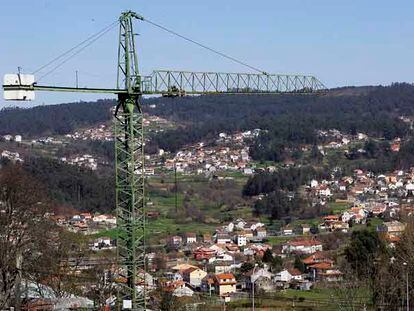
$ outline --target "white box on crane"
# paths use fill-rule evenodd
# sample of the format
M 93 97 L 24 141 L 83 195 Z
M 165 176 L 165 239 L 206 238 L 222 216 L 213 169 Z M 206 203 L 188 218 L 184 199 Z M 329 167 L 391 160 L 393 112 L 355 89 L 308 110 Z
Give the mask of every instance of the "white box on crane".
M 26 87 L 33 86 L 35 79 L 34 75 L 28 74 L 4 74 L 3 85 L 4 87 L 11 86 L 19 87 L 20 86 Z M 29 101 L 35 99 L 35 92 L 31 90 L 26 90 L 17 88 L 13 90 L 4 90 L 4 100 L 14 100 Z

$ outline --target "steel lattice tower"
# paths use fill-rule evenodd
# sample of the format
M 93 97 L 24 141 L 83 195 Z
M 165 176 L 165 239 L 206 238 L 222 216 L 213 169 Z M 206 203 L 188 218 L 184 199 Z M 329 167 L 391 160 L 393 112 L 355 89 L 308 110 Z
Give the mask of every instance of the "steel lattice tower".
M 118 101 L 114 116 L 115 137 L 116 201 L 118 235 L 117 248 L 118 263 L 120 267 L 120 275 L 125 282 L 121 282 L 118 298 L 118 303 L 130 300 L 132 310 L 145 310 L 146 301 L 145 288 L 145 229 L 144 174 L 144 157 L 143 148 L 144 144 L 143 125 L 143 119 L 141 103 L 141 83 L 139 74 L 132 22 L 133 18 L 143 19 L 134 12 L 129 11 L 122 14 L 120 18 L 118 61 L 118 72 L 117 87 L 128 91 L 124 94 L 118 94 Z M 137 290 L 137 285 L 142 285 L 141 290 Z

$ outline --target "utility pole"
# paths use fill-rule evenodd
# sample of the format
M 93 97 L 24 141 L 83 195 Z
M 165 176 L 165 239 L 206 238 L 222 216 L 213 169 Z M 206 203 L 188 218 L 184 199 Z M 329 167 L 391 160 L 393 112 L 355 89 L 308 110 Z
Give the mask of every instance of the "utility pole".
M 409 274 L 408 267 L 407 265 L 406 278 L 406 287 L 407 303 L 407 311 L 411 310 L 410 309 L 409 294 Z
M 255 279 L 253 282 L 253 278 L 251 281 L 252 285 L 252 311 L 255 311 Z M 254 274 L 256 269 L 258 265 L 257 262 L 254 267 L 252 272 L 252 276 L 250 277 L 254 277 Z
M 177 175 L 177 171 L 176 164 L 174 161 L 174 171 L 175 187 L 174 185 L 175 193 L 175 210 L 177 214 L 178 212 L 178 190 Z
M 78 79 L 78 69 L 77 71 L 76 69 L 75 74 L 76 88 L 79 88 Z
M 410 310 L 409 293 L 409 275 L 408 262 L 404 261 L 403 263 L 403 267 L 404 265 L 406 269 L 406 310 L 408 311 Z
M 15 281 L 15 310 L 21 310 L 21 292 L 22 272 L 22 266 L 23 258 L 21 250 L 18 250 L 16 256 L 16 268 L 18 272 Z

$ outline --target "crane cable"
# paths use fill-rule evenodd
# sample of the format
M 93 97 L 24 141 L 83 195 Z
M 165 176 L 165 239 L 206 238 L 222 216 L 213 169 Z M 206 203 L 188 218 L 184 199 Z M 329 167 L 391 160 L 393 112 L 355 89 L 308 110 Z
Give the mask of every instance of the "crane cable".
M 44 74 L 36 81 L 38 81 L 45 77 L 53 72 L 79 53 L 92 44 L 112 29 L 116 25 L 118 24 L 118 19 L 96 33 L 90 36 L 78 44 L 66 51 L 56 57 L 33 72 L 32 74 L 35 74 L 59 60 L 74 51 L 78 48 L 81 48 L 75 52 L 68 57 L 61 61 L 60 63 Z
M 199 46 L 209 51 L 228 59 L 239 64 L 258 72 L 262 74 L 268 75 L 268 73 L 256 67 L 250 65 L 242 61 L 217 50 L 207 46 L 197 41 L 182 35 L 174 31 L 156 23 L 147 19 L 142 20 L 146 22 L 167 32 L 174 35 L 179 37 L 189 42 Z

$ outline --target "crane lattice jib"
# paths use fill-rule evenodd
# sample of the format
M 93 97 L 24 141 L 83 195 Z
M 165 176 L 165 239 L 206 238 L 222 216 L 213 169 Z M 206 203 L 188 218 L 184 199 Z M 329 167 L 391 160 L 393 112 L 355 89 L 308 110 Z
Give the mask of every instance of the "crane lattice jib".
M 212 72 L 169 71 L 165 70 L 152 71 L 152 74 L 143 78 L 141 88 L 144 94 L 163 94 L 169 92 L 173 89 L 177 89 L 186 94 L 249 94 L 256 93 L 266 94 L 289 93 L 310 93 L 324 91 L 325 87 L 315 76 L 300 75 L 268 74 L 238 73 Z

